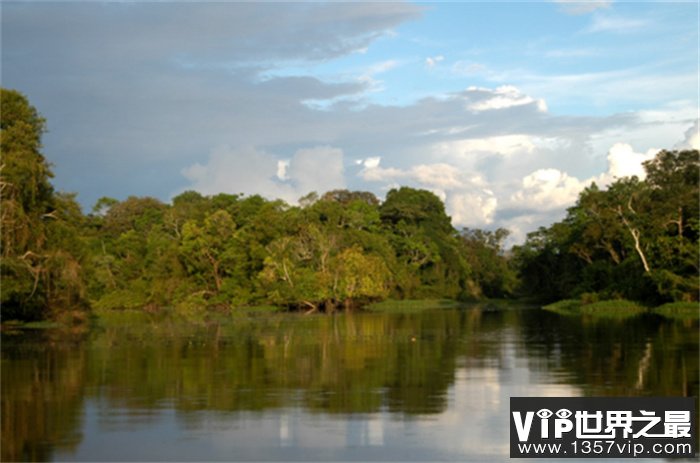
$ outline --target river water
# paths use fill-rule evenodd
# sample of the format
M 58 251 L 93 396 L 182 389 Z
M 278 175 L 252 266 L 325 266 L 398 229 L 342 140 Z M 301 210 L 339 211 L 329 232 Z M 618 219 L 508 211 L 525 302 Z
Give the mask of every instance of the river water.
M 75 461 L 359 460 L 426 461 L 504 461 L 509 459 L 508 413 L 510 396 L 698 396 L 698 322 L 644 315 L 626 320 L 563 316 L 532 308 L 480 304 L 461 309 L 438 309 L 412 313 L 342 313 L 334 316 L 286 314 L 240 315 L 202 323 L 171 319 L 125 318 L 85 333 L 69 333 L 46 330 L 2 335 L 2 460 Z

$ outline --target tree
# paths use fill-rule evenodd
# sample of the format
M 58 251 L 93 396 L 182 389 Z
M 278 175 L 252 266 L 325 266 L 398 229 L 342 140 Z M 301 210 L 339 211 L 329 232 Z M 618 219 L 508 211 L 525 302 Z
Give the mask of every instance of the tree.
M 492 231 L 464 228 L 460 234 L 460 238 L 464 251 L 466 260 L 471 270 L 471 280 L 474 285 L 478 285 L 478 290 L 487 297 L 504 297 L 512 295 L 515 289 L 517 278 L 506 257 L 503 246 L 510 232 L 502 228 Z
M 603 191 L 593 184 L 581 193 L 575 206 L 569 209 L 565 219 L 535 234 L 528 235 L 527 243 L 515 250 L 520 273 L 525 287 L 547 300 L 576 297 L 590 292 L 605 298 L 625 297 L 651 303 L 658 303 L 673 300 L 697 300 L 700 288 L 698 284 L 699 186 L 698 173 L 700 166 L 700 156 L 697 150 L 687 151 L 660 151 L 654 159 L 643 164 L 648 175 L 644 181 L 634 177 L 618 179 Z
M 651 252 L 654 259 L 659 267 L 658 271 L 652 272 L 651 277 L 656 284 L 659 292 L 665 297 L 677 300 L 697 300 L 699 289 L 698 240 L 700 233 L 700 190 L 699 186 L 700 154 L 699 150 L 669 151 L 663 150 L 653 159 L 644 163 L 647 174 L 646 182 L 648 186 L 649 201 L 653 204 L 654 212 L 653 226 L 655 237 Z
M 13 90 L 0 89 L 0 149 L 2 156 L 0 163 L 0 196 L 1 232 L 0 273 L 2 280 L 2 318 L 38 319 L 68 311 L 78 316 L 78 310 L 85 307 L 85 290 L 82 272 L 83 242 L 79 239 L 83 216 L 73 196 L 55 193 L 50 181 L 52 174 L 49 166 L 41 151 L 41 138 L 45 128 L 45 121 L 23 95 Z
M 446 214 L 444 204 L 436 195 L 428 191 L 406 187 L 390 190 L 379 210 L 380 216 L 391 244 L 396 252 L 396 258 L 399 264 L 393 279 L 397 282 L 396 291 L 399 297 L 434 297 L 467 298 L 474 296 L 468 286 L 469 267 L 460 248 L 457 233 L 452 226 L 450 217 Z
M 223 210 L 219 210 L 207 216 L 202 227 L 191 221 L 184 224 L 182 236 L 181 252 L 187 264 L 189 272 L 204 281 L 210 281 L 214 285 L 206 285 L 213 291 L 218 292 L 222 289 L 223 280 L 227 273 L 227 268 L 231 266 L 231 260 L 233 256 L 232 243 L 235 231 L 235 224 L 230 214 Z

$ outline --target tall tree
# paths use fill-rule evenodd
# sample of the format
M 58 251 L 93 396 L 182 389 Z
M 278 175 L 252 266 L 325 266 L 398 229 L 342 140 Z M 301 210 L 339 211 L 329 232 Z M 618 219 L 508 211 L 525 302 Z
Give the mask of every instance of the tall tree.
M 604 191 L 593 185 L 582 192 L 575 206 L 569 209 L 564 220 L 529 236 L 525 245 L 515 250 L 524 285 L 546 300 L 580 296 L 585 293 L 593 293 L 602 298 L 625 297 L 651 303 L 673 300 L 697 300 L 700 288 L 698 284 L 698 238 L 700 231 L 700 193 L 698 174 L 700 167 L 700 153 L 696 150 L 683 151 L 660 151 L 654 159 L 643 164 L 648 175 L 643 181 L 634 176 L 618 179 Z M 541 275 L 551 275 L 542 280 Z
M 41 138 L 45 128 L 45 121 L 23 95 L 14 90 L 0 89 L 0 150 L 2 157 L 0 164 L 0 201 L 1 227 L 0 276 L 2 280 L 1 304 L 3 318 L 37 319 L 53 314 L 71 304 L 77 304 L 83 294 L 80 265 L 80 249 L 77 229 L 82 215 L 73 198 L 65 195 L 55 195 L 50 180 L 52 174 L 49 166 L 41 151 Z

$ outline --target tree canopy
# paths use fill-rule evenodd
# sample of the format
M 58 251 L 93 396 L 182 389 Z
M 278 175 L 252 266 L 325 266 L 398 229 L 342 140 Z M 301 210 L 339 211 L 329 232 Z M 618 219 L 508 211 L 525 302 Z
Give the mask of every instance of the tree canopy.
M 0 164 L 0 208 L 2 231 L 0 258 L 0 275 L 3 284 L 0 298 L 3 318 L 39 319 L 49 316 L 56 308 L 69 305 L 72 310 L 81 308 L 85 302 L 85 280 L 82 272 L 83 244 L 77 232 L 82 226 L 84 218 L 74 196 L 55 193 L 50 182 L 52 175 L 50 167 L 41 152 L 41 138 L 45 128 L 45 121 L 23 95 L 16 91 L 0 89 L 0 150 L 2 157 Z
M 472 298 L 487 294 L 507 294 L 512 288 L 491 274 L 483 290 L 477 280 L 487 273 L 471 271 L 485 255 L 453 228 L 441 199 L 427 191 L 404 187 L 389 192 L 384 203 L 370 192 L 338 190 L 304 196 L 297 207 L 255 196 L 221 194 L 206 196 L 190 191 L 179 194 L 169 204 L 150 197 L 129 197 L 123 200 L 105 197 L 98 200 L 89 214 L 83 214 L 73 195 L 55 192 L 51 184 L 51 170 L 40 150 L 45 121 L 23 95 L 13 90 L 2 90 L 2 158 L 0 184 L 2 191 L 2 317 L 29 320 L 79 313 L 91 307 L 104 310 L 174 308 L 188 312 L 211 308 L 227 310 L 243 305 L 274 304 L 306 310 L 332 310 L 357 306 L 385 298 Z M 505 269 L 504 258 L 491 241 L 487 258 L 500 262 L 483 265 Z
M 546 300 L 553 300 L 576 296 L 606 299 L 622 297 L 650 303 L 698 300 L 698 250 L 700 195 L 698 176 L 700 169 L 700 153 L 696 150 L 668 151 L 663 150 L 653 159 L 644 163 L 647 178 L 627 177 L 618 179 L 604 191 L 594 184 L 584 190 L 564 220 L 530 234 L 526 243 L 514 250 L 524 287 L 534 294 Z
M 57 193 L 51 184 L 51 169 L 40 149 L 46 122 L 19 92 L 2 89 L 0 119 L 2 159 L 0 170 L 2 234 L 0 258 L 2 317 L 29 320 L 67 315 L 80 318 L 91 308 L 106 310 L 131 308 L 147 310 L 169 307 L 184 311 L 231 310 L 244 305 L 276 304 L 294 309 L 333 311 L 387 298 L 447 298 L 465 300 L 483 297 L 506 297 L 525 292 L 547 300 L 587 294 L 591 297 L 625 297 L 645 301 L 698 300 L 698 151 L 663 151 L 645 165 L 647 179 L 621 178 L 604 190 L 593 184 L 584 190 L 564 220 L 530 234 L 524 244 L 507 253 L 504 248 L 508 230 L 455 230 L 440 198 L 428 191 L 406 187 L 390 190 L 382 202 L 370 192 L 339 190 L 308 194 L 295 206 L 257 196 L 221 194 L 207 196 L 191 191 L 183 192 L 167 203 L 151 197 L 100 198 L 89 213 L 84 215 L 73 194 Z

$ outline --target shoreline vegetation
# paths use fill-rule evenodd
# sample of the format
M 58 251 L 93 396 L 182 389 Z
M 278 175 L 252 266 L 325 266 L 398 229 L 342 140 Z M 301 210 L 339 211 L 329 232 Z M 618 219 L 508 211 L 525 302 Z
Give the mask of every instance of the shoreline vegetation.
M 621 299 L 591 302 L 578 299 L 566 299 L 541 307 L 544 310 L 566 316 L 589 316 L 614 319 L 623 319 L 637 316 L 645 313 L 658 315 L 666 318 L 684 320 L 700 320 L 700 305 L 696 302 L 680 302 L 668 303 L 655 307 L 647 307 L 633 301 Z
M 646 314 L 681 321 L 700 321 L 700 306 L 693 302 L 680 302 L 668 303 L 655 307 L 648 307 L 632 301 L 620 299 L 591 302 L 585 302 L 579 299 L 568 299 L 545 305 L 534 304 L 530 301 L 521 299 L 488 299 L 467 302 L 445 299 L 401 300 L 389 299 L 359 308 L 353 311 L 357 313 L 412 314 L 428 311 L 452 309 L 469 310 L 476 308 L 483 310 L 507 310 L 511 307 L 529 306 L 535 310 L 539 309 L 567 317 L 585 317 L 604 320 L 623 320 Z M 229 311 L 204 311 L 198 314 L 184 313 L 172 308 L 164 308 L 148 311 L 140 309 L 100 310 L 93 310 L 89 319 L 81 328 L 99 327 L 134 326 L 146 323 L 179 322 L 186 324 L 239 322 L 279 314 L 303 314 L 281 306 L 262 305 L 231 308 Z M 76 327 L 71 319 L 24 322 L 15 320 L 3 321 L 2 331 L 8 334 L 17 333 L 27 330 L 69 330 Z
M 697 150 L 659 152 L 655 159 L 645 162 L 646 179 L 620 178 L 604 190 L 593 184 L 584 190 L 563 221 L 529 234 L 525 243 L 506 250 L 507 230 L 454 229 L 441 199 L 432 192 L 406 187 L 390 190 L 383 202 L 370 192 L 341 190 L 308 194 L 295 205 L 254 195 L 224 194 L 205 196 L 189 190 L 166 203 L 151 197 L 101 198 L 86 215 L 74 195 L 53 190 L 51 169 L 40 149 L 46 122 L 23 94 L 2 88 L 0 117 L 2 244 L 0 259 L 2 329 L 13 326 L 42 327 L 89 324 L 98 314 L 140 311 L 147 314 L 174 313 L 193 319 L 211 314 L 258 314 L 285 311 L 332 313 L 339 310 L 414 311 L 494 299 L 558 301 L 547 309 L 567 313 L 624 315 L 647 311 L 646 306 L 658 307 L 653 312 L 670 317 L 697 316 L 698 292 L 698 239 L 700 232 L 698 173 L 700 154 Z M 581 303 L 566 302 L 573 297 Z

